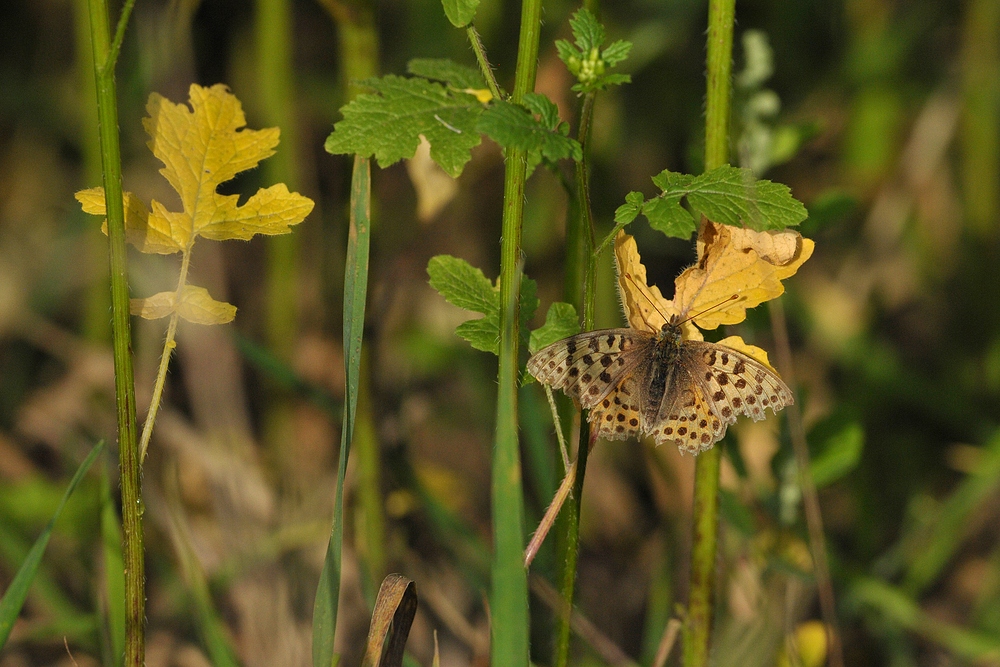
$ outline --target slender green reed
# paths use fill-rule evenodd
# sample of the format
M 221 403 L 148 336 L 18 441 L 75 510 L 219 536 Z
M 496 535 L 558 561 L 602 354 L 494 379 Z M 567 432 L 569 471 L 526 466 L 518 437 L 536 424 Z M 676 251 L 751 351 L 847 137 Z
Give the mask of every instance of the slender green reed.
M 594 328 L 597 258 L 595 253 L 594 224 L 589 195 L 589 169 L 587 154 L 595 94 L 591 92 L 583 96 L 577 139 L 582 145 L 582 158 L 575 165 L 574 194 L 576 213 L 567 242 L 567 289 L 576 284 L 575 292 L 583 315 L 582 329 L 588 331 Z M 568 664 L 571 629 L 570 625 L 571 611 L 574 597 L 579 545 L 579 522 L 587 461 L 591 445 L 589 424 L 585 415 L 581 415 L 573 496 L 567 507 L 564 523 L 564 549 L 561 595 L 566 613 L 559 615 L 557 623 L 555 666 L 564 667 Z M 581 296 L 578 287 L 581 281 L 585 288 Z M 569 283 L 571 278 L 579 282 Z
M 313 663 L 315 667 L 334 665 L 333 643 L 338 619 L 344 519 L 343 494 L 349 453 L 354 434 L 361 361 L 361 352 L 367 291 L 370 230 L 370 160 L 355 155 L 351 192 L 351 210 L 345 273 L 343 338 L 346 376 L 344 409 L 337 484 L 332 529 L 314 605 L 313 628 Z
M 719 474 L 723 447 L 718 445 L 700 454 L 696 460 L 693 512 L 693 532 L 688 606 L 683 631 L 684 667 L 704 667 L 708 664 L 714 606 L 715 565 L 717 548 Z M 710 0 L 707 45 L 707 73 L 705 171 L 728 164 L 730 154 L 729 141 L 730 106 L 733 31 L 735 16 L 735 0 Z
M 145 657 L 145 578 L 142 516 L 144 511 L 141 491 L 141 463 L 137 446 L 136 411 L 131 349 L 130 312 L 117 106 L 115 67 L 134 0 L 126 0 L 112 42 L 110 33 L 107 0 L 90 0 L 89 6 L 95 75 L 104 190 L 105 194 L 110 258 L 112 310 L 112 335 L 118 432 L 125 574 L 126 617 L 125 628 L 125 664 L 129 667 L 142 667 Z
M 491 604 L 492 621 L 491 664 L 513 667 L 527 667 L 529 661 L 529 615 L 526 571 L 523 566 L 524 534 L 524 513 L 518 431 L 517 403 L 519 357 L 519 299 L 521 279 L 521 240 L 526 172 L 526 151 L 518 149 L 508 149 L 506 157 L 501 247 L 500 282 L 501 309 L 496 432 L 492 466 L 492 504 L 494 543 Z M 511 102 L 520 103 L 524 95 L 534 89 L 539 44 L 541 0 L 523 0 L 514 88 L 511 97 Z

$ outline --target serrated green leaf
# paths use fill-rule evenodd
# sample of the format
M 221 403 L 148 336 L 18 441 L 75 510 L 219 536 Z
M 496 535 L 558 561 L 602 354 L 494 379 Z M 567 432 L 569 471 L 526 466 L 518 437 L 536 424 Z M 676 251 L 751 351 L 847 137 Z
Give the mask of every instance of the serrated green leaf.
M 382 78 L 366 80 L 362 83 L 376 93 L 360 95 L 341 109 L 344 118 L 336 124 L 325 145 L 327 151 L 336 154 L 356 154 L 366 157 L 374 155 L 381 167 L 385 167 L 405 158 L 412 158 L 423 134 L 431 145 L 430 153 L 433 160 L 453 177 L 457 177 L 471 156 L 470 150 L 482 141 L 476 126 L 484 108 L 472 95 L 451 91 L 440 84 L 420 78 L 409 78 L 389 75 Z
M 599 49 L 605 38 L 604 28 L 597 20 L 593 13 L 586 9 L 581 9 L 574 13 L 569 22 L 577 45 L 582 53 L 586 54 L 593 49 Z
M 499 352 L 499 314 L 495 316 L 486 316 L 479 319 L 466 321 L 456 327 L 455 334 L 469 342 L 472 347 L 478 350 L 492 353 L 497 356 Z
M 732 225 L 744 225 L 756 231 L 779 229 L 799 224 L 808 216 L 805 207 L 791 196 L 790 190 L 786 185 L 765 180 L 755 180 L 752 170 L 725 165 L 696 177 L 688 194 L 688 201 L 693 208 L 715 222 Z
M 409 61 L 407 65 L 407 71 L 411 74 L 426 78 L 444 82 L 460 90 L 471 89 L 482 89 L 488 87 L 482 75 L 478 69 L 456 63 L 449 59 L 417 58 Z
M 579 61 L 582 57 L 582 53 L 567 40 L 561 39 L 555 42 L 558 56 L 574 74 L 574 77 L 577 73 L 571 63 L 574 58 L 577 62 L 575 66 L 579 67 Z
M 483 318 L 467 321 L 456 327 L 456 334 L 466 340 L 476 349 L 499 354 L 499 322 L 500 300 L 498 288 L 486 278 L 482 271 L 462 259 L 446 255 L 432 257 L 428 264 L 429 284 L 451 304 L 465 309 L 484 314 Z M 522 276 L 520 294 L 520 329 L 522 338 L 527 338 L 527 324 L 538 307 L 537 286 L 535 281 Z
M 461 308 L 485 314 L 499 313 L 499 300 L 498 293 L 492 284 L 481 271 L 462 259 L 447 255 L 437 255 L 429 261 L 427 271 L 430 277 L 429 284 L 450 303 Z
M 736 226 L 743 225 L 757 231 L 780 229 L 799 224 L 808 216 L 805 207 L 792 196 L 787 186 L 765 180 L 755 180 L 751 171 L 726 165 L 695 177 L 665 170 L 651 179 L 664 193 L 644 203 L 643 210 L 653 227 L 671 236 L 686 238 L 695 230 L 694 218 L 679 205 L 684 196 L 692 208 L 714 222 Z
M 550 160 L 555 161 L 565 158 L 581 159 L 582 153 L 579 143 L 556 130 L 547 127 L 529 113 L 527 109 L 508 102 L 498 101 L 493 104 L 480 116 L 477 128 L 505 148 L 515 148 L 529 151 L 540 151 L 541 155 Z
M 481 0 L 442 0 L 443 8 L 448 19 L 456 27 L 461 28 L 467 26 L 474 18 Z
M 551 130 L 561 130 L 561 126 L 565 125 L 567 130 L 564 134 L 568 134 L 568 124 L 564 124 L 559 117 L 557 105 L 544 94 L 534 93 L 528 93 L 523 96 L 522 104 L 534 114 L 537 114 L 541 123 L 547 128 Z
M 671 194 L 678 191 L 682 191 L 685 193 L 689 190 L 696 177 L 692 175 L 664 170 L 652 178 L 653 183 L 667 194 Z
M 572 304 L 561 302 L 553 302 L 547 312 L 545 322 L 542 326 L 531 332 L 528 350 L 533 353 L 555 342 L 576 334 L 580 332 L 580 325 L 575 308 Z
M 605 62 L 606 66 L 612 67 L 627 59 L 633 46 L 631 42 L 624 40 L 617 40 L 601 52 L 601 59 Z
M 644 196 L 642 193 L 633 191 L 626 195 L 626 203 L 618 207 L 615 212 L 614 219 L 616 223 L 623 223 L 627 224 L 633 221 L 642 211 L 644 200 Z
M 669 196 L 662 196 L 647 201 L 643 206 L 642 211 L 649 221 L 651 227 L 670 237 L 688 239 L 696 228 L 696 222 L 692 215 L 680 205 L 681 195 L 676 194 Z

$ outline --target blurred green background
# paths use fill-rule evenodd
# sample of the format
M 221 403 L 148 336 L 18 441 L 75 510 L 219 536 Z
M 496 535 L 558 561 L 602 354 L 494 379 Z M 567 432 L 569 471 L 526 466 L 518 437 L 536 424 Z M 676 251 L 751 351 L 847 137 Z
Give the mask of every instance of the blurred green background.
M 738 1 L 735 72 L 745 72 L 748 53 L 773 64 L 773 75 L 736 76 L 734 159 L 789 187 L 811 212 L 801 231 L 816 241 L 816 254 L 787 285 L 787 311 L 798 389 L 820 494 L 847 665 L 1000 665 L 1000 2 L 918 0 Z M 436 0 L 384 1 L 374 7 L 326 2 L 138 1 L 126 38 L 117 76 L 125 188 L 146 199 L 176 202 L 146 146 L 141 121 L 150 92 L 186 102 L 189 83 L 226 83 L 243 102 L 250 127 L 281 126 L 279 154 L 222 188 L 244 196 L 279 180 L 318 202 L 313 214 L 287 238 L 196 247 L 192 281 L 240 307 L 234 325 L 182 327 L 145 473 L 149 665 L 207 665 L 214 622 L 245 665 L 309 665 L 312 599 L 329 532 L 343 386 L 340 312 L 351 160 L 321 150 L 346 96 L 345 51 L 359 46 L 358 27 L 373 15 L 382 72 L 402 74 L 411 57 L 446 57 L 474 66 L 464 33 L 449 26 Z M 399 571 L 416 580 L 421 603 L 408 648 L 418 664 L 430 665 L 437 630 L 443 666 L 488 663 L 489 470 L 496 380 L 494 357 L 472 350 L 452 332 L 467 317 L 427 286 L 426 261 L 437 253 L 455 254 L 497 276 L 503 155 L 486 140 L 456 184 L 419 159 L 374 172 L 374 230 L 358 448 L 347 480 L 349 512 L 339 646 L 345 666 L 359 663 L 372 596 L 385 572 Z M 93 441 L 115 435 L 106 240 L 72 195 L 101 181 L 85 1 L 7 0 L 0 23 L 0 587 L 5 588 Z M 575 643 L 575 664 L 650 664 L 686 583 L 693 461 L 671 449 L 619 442 L 600 444 L 591 459 L 584 499 L 578 604 L 589 625 Z M 781 656 L 803 623 L 820 619 L 791 449 L 780 418 L 736 425 L 726 441 L 715 660 L 718 665 L 800 664 Z M 635 43 L 625 69 L 634 83 L 598 96 L 592 146 L 592 205 L 604 231 L 629 190 L 654 193 L 649 177 L 665 168 L 696 173 L 702 168 L 705 2 L 639 0 L 601 8 L 610 37 Z M 0 665 L 100 664 L 109 644 L 100 525 L 102 473 L 116 490 L 114 455 L 80 487 L 58 524 L 40 575 Z M 542 305 L 560 299 L 567 197 L 557 176 L 540 169 L 528 184 L 524 242 L 526 274 L 538 280 Z M 521 391 L 528 531 L 537 523 L 560 476 L 547 402 L 535 384 Z M 546 2 L 537 89 L 549 95 L 572 124 L 578 106 L 551 42 L 569 35 L 567 19 L 576 4 Z M 484 0 L 476 21 L 502 84 L 511 87 L 519 4 Z M 695 257 L 689 243 L 663 238 L 641 220 L 631 226 L 652 280 L 668 293 L 673 277 Z M 134 321 L 137 399 L 144 417 L 163 337 L 162 322 Z M 533 566 L 533 659 L 548 665 L 552 614 L 541 591 L 557 572 L 548 549 Z M 136 297 L 174 287 L 175 258 L 132 254 L 130 281 Z M 598 326 L 621 326 L 609 256 L 599 282 Z M 762 307 L 734 332 L 773 351 L 768 312 Z

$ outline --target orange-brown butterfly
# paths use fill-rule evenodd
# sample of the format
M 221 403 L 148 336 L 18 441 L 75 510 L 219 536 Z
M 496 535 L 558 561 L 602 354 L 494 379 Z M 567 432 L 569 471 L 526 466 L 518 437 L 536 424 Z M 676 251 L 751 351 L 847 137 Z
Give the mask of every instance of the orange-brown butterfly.
M 676 314 L 656 334 L 629 328 L 609 329 L 578 334 L 548 346 L 529 358 L 527 369 L 540 382 L 563 390 L 590 410 L 589 421 L 600 437 L 613 440 L 641 434 L 651 434 L 657 445 L 671 441 L 684 451 L 697 453 L 709 448 L 724 436 L 727 428 L 741 413 L 757 421 L 765 417 L 765 407 L 777 411 L 793 403 L 792 393 L 774 371 L 744 353 L 720 344 L 681 339 L 680 324 Z
M 645 274 L 632 238 L 621 235 L 615 245 L 625 314 L 632 327 L 594 331 L 575 335 L 545 347 L 529 359 L 527 369 L 540 382 L 563 390 L 591 412 L 588 419 L 600 438 L 621 439 L 640 434 L 652 435 L 657 445 L 672 441 L 683 451 L 697 454 L 719 441 L 740 413 L 757 421 L 765 418 L 766 407 L 775 412 L 794 402 L 791 391 L 772 368 L 742 351 L 723 343 L 683 339 L 681 326 L 690 320 L 701 320 L 708 311 L 730 315 L 746 300 L 735 295 L 689 317 L 693 297 L 681 308 L 661 297 L 658 289 L 645 286 Z

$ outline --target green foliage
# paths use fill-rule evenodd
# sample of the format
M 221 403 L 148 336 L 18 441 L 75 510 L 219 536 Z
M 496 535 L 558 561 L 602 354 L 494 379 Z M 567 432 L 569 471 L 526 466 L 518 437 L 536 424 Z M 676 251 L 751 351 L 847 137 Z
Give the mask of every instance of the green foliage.
M 575 307 L 571 304 L 562 302 L 554 302 L 549 306 L 544 324 L 531 332 L 529 344 L 529 351 L 533 353 L 555 342 L 576 334 L 580 332 L 580 326 Z
M 407 70 L 410 74 L 428 79 L 444 82 L 457 89 L 466 92 L 483 89 L 487 87 L 482 75 L 478 69 L 456 63 L 448 59 L 418 58 L 408 61 Z
M 443 9 L 450 22 L 456 27 L 461 28 L 466 26 L 472 22 L 481 0 L 442 0 Z
M 524 107 L 503 101 L 497 101 L 486 110 L 479 120 L 478 129 L 505 148 L 515 148 L 527 151 L 528 175 L 542 161 L 554 163 L 563 158 L 581 159 L 582 151 L 579 142 L 569 137 L 569 125 L 560 120 L 556 105 L 544 95 L 531 93 L 524 96 Z M 533 113 L 540 117 L 535 118 Z
M 498 354 L 500 335 L 500 298 L 499 287 L 490 282 L 481 271 L 464 260 L 449 255 L 438 255 L 429 261 L 427 269 L 430 285 L 442 295 L 452 305 L 483 314 L 483 318 L 467 321 L 456 327 L 456 334 L 470 343 L 475 349 Z M 527 323 L 539 305 L 535 281 L 522 276 L 520 295 L 520 327 L 522 338 L 526 337 Z
M 486 106 L 492 98 L 481 75 L 477 70 L 443 59 L 413 59 L 407 69 L 418 76 L 408 78 L 390 75 L 361 82 L 374 93 L 360 95 L 341 109 L 344 119 L 338 122 L 326 142 L 326 151 L 333 153 L 374 156 L 383 168 L 405 158 L 412 158 L 422 135 L 431 144 L 431 158 L 452 177 L 458 177 L 471 156 L 470 150 L 479 144 L 482 132 L 505 148 L 523 149 L 528 153 L 529 173 L 541 161 L 552 163 L 565 158 L 580 159 L 582 153 L 579 143 L 569 137 L 569 125 L 559 119 L 557 107 L 546 96 L 532 93 L 525 96 L 523 107 L 499 99 Z
M 336 124 L 325 145 L 328 153 L 355 154 L 366 157 L 374 156 L 383 168 L 405 158 L 412 158 L 423 134 L 431 145 L 431 158 L 451 176 L 457 177 L 471 156 L 470 151 L 482 141 L 475 125 L 484 108 L 474 95 L 452 90 L 440 84 L 418 77 L 410 78 L 388 75 L 381 78 L 368 79 L 360 84 L 373 90 L 374 94 L 362 94 L 340 109 L 345 117 Z
M 864 432 L 860 424 L 854 422 L 850 422 L 828 438 L 820 454 L 811 460 L 810 468 L 814 483 L 817 488 L 821 488 L 839 479 L 854 469 L 859 463 L 864 445 Z
M 0 651 L 4 645 L 27 597 L 31 585 L 39 569 L 55 523 L 73 492 L 94 461 L 103 450 L 104 442 L 100 441 L 91 451 L 78 468 L 66 489 L 51 519 L 36 540 L 30 551 L 0 600 Z
M 634 220 L 640 212 L 647 217 L 652 227 L 671 237 L 688 239 L 696 228 L 696 217 L 681 205 L 681 199 L 686 197 L 687 203 L 696 212 L 715 222 L 736 226 L 743 225 L 756 231 L 777 230 L 796 225 L 806 219 L 807 213 L 803 204 L 794 198 L 786 185 L 765 180 L 755 180 L 752 170 L 725 165 L 697 176 L 682 174 L 665 170 L 651 180 L 662 190 L 661 194 L 647 201 L 640 192 L 631 192 L 626 197 L 626 203 L 617 209 L 614 220 L 622 226 Z
M 588 9 L 581 9 L 572 16 L 570 22 L 575 42 L 575 46 L 564 40 L 556 40 L 556 46 L 559 57 L 578 81 L 571 90 L 584 93 L 605 89 L 613 85 L 628 83 L 632 80 L 629 75 L 616 73 L 607 73 L 605 69 L 613 67 L 627 58 L 632 47 L 632 43 L 618 39 L 602 51 L 601 47 L 605 40 L 605 29 Z

